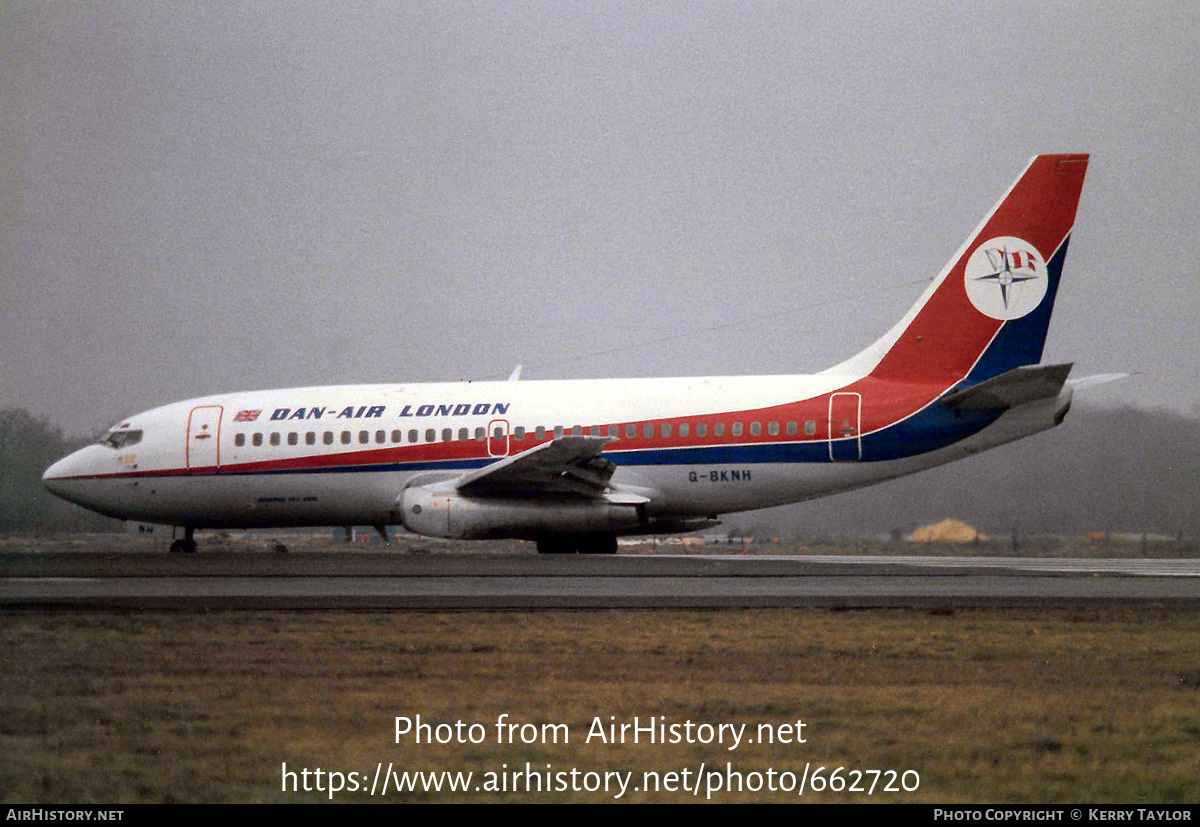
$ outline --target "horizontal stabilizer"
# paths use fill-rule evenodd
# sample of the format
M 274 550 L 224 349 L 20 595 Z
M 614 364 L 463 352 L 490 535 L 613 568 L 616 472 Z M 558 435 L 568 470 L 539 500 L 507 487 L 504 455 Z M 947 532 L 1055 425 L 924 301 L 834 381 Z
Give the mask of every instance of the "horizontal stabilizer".
M 1127 378 L 1131 375 L 1127 373 L 1109 373 L 1089 376 L 1071 380 L 1067 383 L 1074 389 L 1079 390 Z
M 1069 364 L 1023 366 L 1015 368 L 971 387 L 951 393 L 942 400 L 942 404 L 954 410 L 1007 409 L 1041 399 L 1056 396 L 1061 390 L 1073 365 Z
M 613 464 L 599 455 L 612 437 L 564 436 L 463 475 L 454 488 L 465 495 L 484 496 L 499 496 L 543 492 L 601 497 L 615 469 Z

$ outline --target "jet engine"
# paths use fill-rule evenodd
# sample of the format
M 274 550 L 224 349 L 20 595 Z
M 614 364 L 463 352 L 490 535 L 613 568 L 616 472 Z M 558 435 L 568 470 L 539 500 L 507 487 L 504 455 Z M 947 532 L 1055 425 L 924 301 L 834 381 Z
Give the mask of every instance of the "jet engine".
M 647 498 L 629 494 L 609 494 L 602 498 L 564 496 L 551 498 L 544 496 L 534 499 L 514 497 L 470 497 L 448 487 L 417 485 L 405 489 L 400 498 L 402 524 L 408 530 L 422 535 L 454 539 L 470 539 L 505 538 L 532 539 L 547 535 L 562 534 L 623 533 L 636 530 L 646 524 L 645 505 Z

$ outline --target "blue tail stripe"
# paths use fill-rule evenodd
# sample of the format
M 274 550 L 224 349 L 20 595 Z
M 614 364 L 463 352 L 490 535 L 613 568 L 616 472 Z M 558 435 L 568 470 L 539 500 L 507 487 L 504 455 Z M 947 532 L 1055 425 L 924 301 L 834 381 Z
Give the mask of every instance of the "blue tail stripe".
M 1047 291 L 1039 306 L 1031 313 L 1018 319 L 1006 321 L 965 380 L 957 386 L 960 390 L 999 375 L 1019 366 L 1036 364 L 1040 362 L 1070 237 L 1069 233 L 1046 266 Z

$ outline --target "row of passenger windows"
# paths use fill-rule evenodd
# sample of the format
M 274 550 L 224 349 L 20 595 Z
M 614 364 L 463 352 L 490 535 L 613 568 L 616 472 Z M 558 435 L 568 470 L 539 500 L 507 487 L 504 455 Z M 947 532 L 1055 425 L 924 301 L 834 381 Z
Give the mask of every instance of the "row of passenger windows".
M 424 430 L 424 440 L 419 429 L 411 429 L 406 432 L 398 430 L 357 431 L 344 430 L 336 434 L 332 431 L 323 431 L 319 440 L 326 445 L 333 445 L 337 441 L 344 445 L 359 444 L 431 443 L 439 441 L 439 429 L 429 428 Z M 477 427 L 473 430 L 463 427 L 458 429 L 446 428 L 440 430 L 440 442 L 467 441 L 472 439 L 481 442 L 488 437 L 485 427 Z M 265 438 L 271 446 L 279 446 L 285 438 L 288 445 L 299 445 L 301 436 L 298 432 L 264 434 L 258 431 L 250 435 L 252 446 L 262 446 Z M 569 430 L 570 435 L 582 436 L 586 432 L 592 436 L 620 437 L 621 426 L 611 425 L 604 428 L 597 426 L 575 426 Z M 680 423 L 676 431 L 679 438 L 687 438 L 694 434 L 698 438 L 708 437 L 709 423 Z M 650 439 L 658 435 L 665 438 L 672 437 L 673 427 L 669 422 L 656 426 L 648 422 L 640 427 L 642 438 Z M 783 429 L 790 437 L 798 434 L 800 425 L 794 420 L 782 424 L 772 420 L 766 424 L 766 434 L 778 436 Z M 533 439 L 541 441 L 551 434 L 555 438 L 563 437 L 569 431 L 563 426 L 548 427 L 538 426 L 533 431 Z M 639 425 L 629 424 L 624 427 L 624 439 L 638 438 Z M 748 423 L 749 436 L 760 436 L 763 432 L 763 423 L 755 421 Z M 743 436 L 747 430 L 741 421 L 730 424 L 730 433 L 734 436 Z M 726 423 L 714 423 L 711 427 L 713 437 L 723 437 L 726 433 Z M 308 431 L 303 434 L 304 445 L 315 445 L 318 441 L 318 432 Z M 513 429 L 511 437 L 519 441 L 527 439 L 528 431 L 520 426 Z M 804 424 L 804 433 L 809 436 L 816 435 L 816 422 L 808 419 Z M 246 445 L 246 433 L 237 433 L 234 438 L 235 445 L 239 447 Z M 498 427 L 493 430 L 493 438 L 505 439 L 505 429 Z

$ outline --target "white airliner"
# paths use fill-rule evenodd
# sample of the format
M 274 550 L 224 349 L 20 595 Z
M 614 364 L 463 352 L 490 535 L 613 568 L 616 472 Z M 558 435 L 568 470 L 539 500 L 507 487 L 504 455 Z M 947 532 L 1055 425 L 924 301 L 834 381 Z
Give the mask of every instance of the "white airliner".
M 718 515 L 791 503 L 865 486 L 955 460 L 1047 429 L 1062 422 L 1071 402 L 1070 364 L 1039 365 L 1089 156 L 1085 154 L 1036 156 L 897 325 L 859 355 L 816 375 L 331 386 L 235 393 L 186 400 L 141 413 L 117 424 L 100 442 L 73 453 L 45 471 L 44 484 L 56 495 L 111 517 L 185 528 L 171 550 L 193 552 L 195 529 L 339 525 L 401 525 L 414 533 L 445 538 L 518 538 L 535 540 L 540 553 L 614 553 L 618 535 L 684 532 L 715 525 Z

